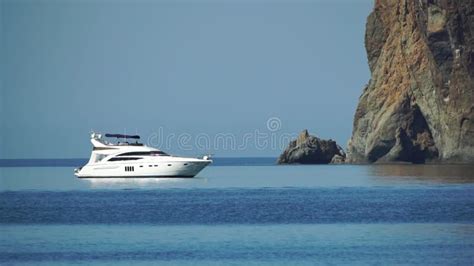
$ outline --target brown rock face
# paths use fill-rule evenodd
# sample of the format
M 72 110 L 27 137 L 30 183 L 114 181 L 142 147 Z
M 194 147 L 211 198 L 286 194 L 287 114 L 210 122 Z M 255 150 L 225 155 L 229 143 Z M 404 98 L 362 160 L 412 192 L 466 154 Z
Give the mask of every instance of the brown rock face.
M 353 133 L 348 145 L 348 161 L 353 163 L 402 161 L 419 163 L 430 161 L 474 162 L 474 0 L 376 0 L 374 9 L 367 19 L 365 42 L 369 66 L 372 74 L 369 83 L 361 95 L 354 119 Z

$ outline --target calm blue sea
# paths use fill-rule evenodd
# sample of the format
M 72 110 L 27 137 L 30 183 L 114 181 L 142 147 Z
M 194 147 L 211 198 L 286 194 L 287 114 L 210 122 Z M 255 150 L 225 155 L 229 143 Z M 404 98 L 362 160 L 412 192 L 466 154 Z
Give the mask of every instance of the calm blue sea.
M 0 264 L 53 265 L 75 264 L 92 265 L 148 264 L 153 265 L 258 265 L 371 264 L 474 265 L 474 165 L 314 165 L 276 166 L 274 158 L 219 158 L 194 179 L 76 179 L 73 174 L 73 168 L 82 164 L 84 159 L 44 160 L 0 160 Z

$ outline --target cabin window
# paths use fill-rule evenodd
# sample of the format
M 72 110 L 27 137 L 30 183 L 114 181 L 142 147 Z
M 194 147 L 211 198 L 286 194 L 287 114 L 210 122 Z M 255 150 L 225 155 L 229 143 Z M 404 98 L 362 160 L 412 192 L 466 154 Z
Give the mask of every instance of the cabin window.
M 134 166 L 125 166 L 125 171 L 129 172 L 130 171 L 134 171 Z
M 170 156 L 164 152 L 160 151 L 146 151 L 144 152 L 131 152 L 123 153 L 116 156 Z
M 172 166 L 172 164 L 168 164 L 168 166 Z
M 112 158 L 111 158 L 107 161 L 125 161 L 136 160 L 143 159 L 139 157 L 114 157 Z

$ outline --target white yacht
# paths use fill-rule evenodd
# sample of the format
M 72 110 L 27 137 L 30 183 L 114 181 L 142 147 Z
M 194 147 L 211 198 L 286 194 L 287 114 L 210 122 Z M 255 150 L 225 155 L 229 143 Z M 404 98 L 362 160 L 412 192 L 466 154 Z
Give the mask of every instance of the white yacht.
M 190 158 L 173 156 L 169 155 L 164 152 L 154 148 L 138 143 L 139 135 L 105 134 L 105 137 L 117 138 L 117 143 L 111 143 L 102 138 L 102 134 L 96 133 L 91 133 L 91 140 L 94 149 L 88 162 L 85 166 L 75 169 L 75 175 L 80 178 L 132 178 L 155 177 L 193 177 L 209 164 L 213 162 L 207 155 L 202 158 Z M 120 143 L 120 139 L 126 140 Z M 134 141 L 129 142 L 130 139 Z

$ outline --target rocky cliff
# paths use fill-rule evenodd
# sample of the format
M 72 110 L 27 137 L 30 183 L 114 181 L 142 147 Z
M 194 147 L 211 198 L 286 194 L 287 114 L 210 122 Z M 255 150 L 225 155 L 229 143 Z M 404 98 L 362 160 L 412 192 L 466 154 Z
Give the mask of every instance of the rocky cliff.
M 474 162 L 474 0 L 376 0 L 373 12 L 367 18 L 365 43 L 371 75 L 371 79 L 360 97 L 354 120 L 352 136 L 348 144 L 348 161 L 353 163 L 402 161 L 419 163 L 433 161 L 462 162 Z
M 278 160 L 278 164 L 318 164 L 339 163 L 343 163 L 345 159 L 345 154 L 341 147 L 333 140 L 325 140 L 309 135 L 308 131 L 305 130 L 301 132 L 296 140 L 291 141 L 287 148 L 280 156 Z

